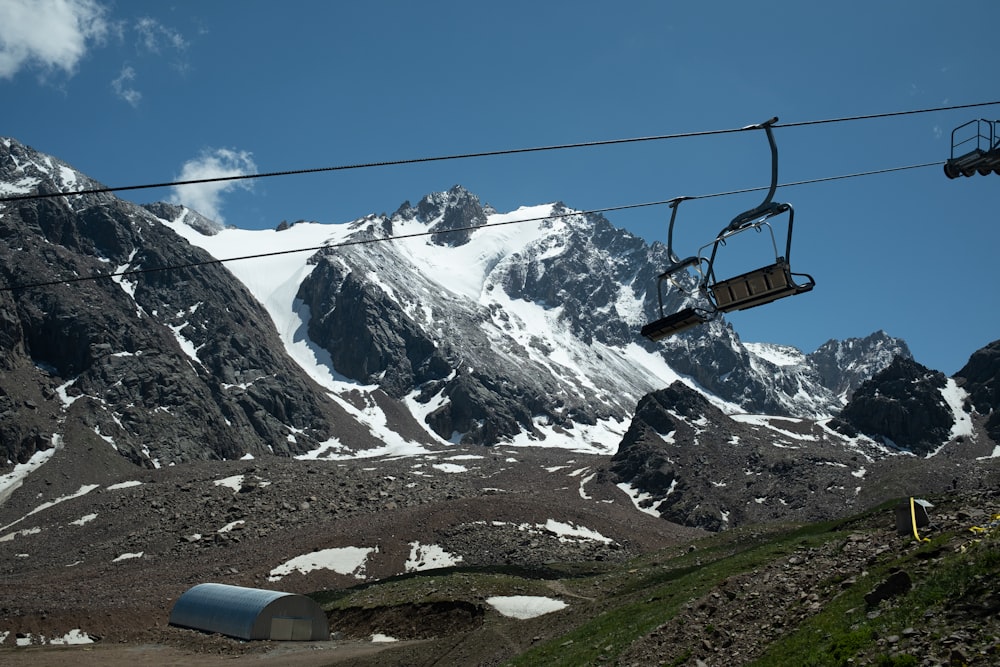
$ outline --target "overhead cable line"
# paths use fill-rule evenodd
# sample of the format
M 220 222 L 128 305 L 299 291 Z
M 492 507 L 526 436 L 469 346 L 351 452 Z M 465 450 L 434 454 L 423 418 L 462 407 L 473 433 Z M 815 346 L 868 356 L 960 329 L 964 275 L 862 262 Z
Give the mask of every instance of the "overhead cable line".
M 4 196 L 0 198 L 0 203 L 70 196 L 214 183 L 351 170 L 378 167 L 408 165 L 444 161 L 603 146 L 728 134 L 760 129 L 757 124 L 744 127 L 668 134 L 531 147 L 382 161 L 260 173 L 246 174 L 113 187 L 105 187 L 66 192 Z M 773 128 L 788 128 L 938 112 L 987 106 L 1000 105 L 999 101 L 994 101 L 864 115 L 775 124 Z
M 163 271 L 181 270 L 231 262 L 348 247 L 403 240 L 434 235 L 466 232 L 495 227 L 541 221 L 575 215 L 590 215 L 667 205 L 680 198 L 668 199 L 542 216 L 460 227 L 444 230 L 431 230 L 391 236 L 349 240 L 337 243 L 286 250 L 264 252 L 240 256 L 156 267 L 131 269 L 96 275 L 83 276 L 0 287 L 0 292 L 9 292 L 36 288 L 139 275 Z M 789 187 L 856 178 L 942 165 L 944 161 L 939 161 L 814 179 L 779 184 L 778 187 Z M 706 199 L 769 190 L 769 185 L 750 188 L 683 197 L 687 200 Z

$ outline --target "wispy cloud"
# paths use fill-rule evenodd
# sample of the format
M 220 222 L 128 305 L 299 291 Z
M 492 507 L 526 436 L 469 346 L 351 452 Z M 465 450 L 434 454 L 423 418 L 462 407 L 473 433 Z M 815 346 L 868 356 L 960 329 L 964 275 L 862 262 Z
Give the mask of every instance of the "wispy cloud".
M 95 0 L 3 0 L 0 4 L 0 78 L 10 79 L 23 68 L 34 66 L 46 73 L 57 69 L 73 76 L 79 63 L 91 45 L 101 43 L 107 35 L 110 28 L 105 7 Z
M 221 178 L 258 173 L 250 152 L 220 148 L 203 150 L 199 156 L 184 163 L 177 179 L 182 181 Z M 251 190 L 252 186 L 249 180 L 223 181 L 180 186 L 175 186 L 169 200 L 173 203 L 184 205 L 220 223 L 225 223 L 222 213 L 223 196 L 237 188 Z
M 184 51 L 188 45 L 187 41 L 181 33 L 153 18 L 143 17 L 136 21 L 135 28 L 139 38 L 138 44 L 142 48 L 152 53 L 159 54 L 166 49 L 177 51 Z
M 136 73 L 133 67 L 126 65 L 122 69 L 120 75 L 112 81 L 111 85 L 116 95 L 125 101 L 133 107 L 137 107 L 143 94 L 131 86 L 131 82 L 136 78 Z
M 136 38 L 136 57 L 140 59 L 151 57 L 177 57 L 172 66 L 181 73 L 188 69 L 188 65 L 184 58 L 184 53 L 188 46 L 188 42 L 180 32 L 151 17 L 143 17 L 128 25 L 116 24 L 118 38 L 123 39 L 127 30 L 134 30 Z M 116 95 L 134 107 L 138 106 L 142 93 L 129 83 L 137 78 L 137 70 L 131 65 L 125 63 L 119 76 L 110 83 Z

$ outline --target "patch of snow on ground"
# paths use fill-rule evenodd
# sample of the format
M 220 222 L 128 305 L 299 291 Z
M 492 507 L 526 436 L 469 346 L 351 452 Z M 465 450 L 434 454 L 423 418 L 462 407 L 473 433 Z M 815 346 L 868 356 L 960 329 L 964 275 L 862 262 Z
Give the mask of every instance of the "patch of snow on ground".
M 176 326 L 168 326 L 173 332 L 176 339 L 182 351 L 192 360 L 200 363 L 197 353 L 198 349 L 193 342 L 180 332 L 190 324 L 186 321 L 181 324 Z
M 540 438 L 523 431 L 504 444 L 514 447 L 541 447 L 563 449 L 578 453 L 604 455 L 614 455 L 628 427 L 627 420 L 619 421 L 612 419 L 598 420 L 596 425 L 574 424 L 572 429 L 556 429 L 547 424 L 536 422 L 536 430 L 544 436 Z
M 596 477 L 597 473 L 593 473 L 586 477 L 581 479 L 579 485 L 579 493 L 581 498 L 585 500 L 589 500 L 593 498 L 585 492 L 585 485 Z
M 738 414 L 734 414 L 729 416 L 735 421 L 742 423 L 758 426 L 763 426 L 784 436 L 803 441 L 816 441 L 817 437 L 815 435 L 792 432 L 781 428 L 775 424 L 775 421 L 783 421 L 793 423 L 802 423 L 803 419 L 770 416 L 764 415 Z
M 57 449 L 54 447 L 49 449 L 35 452 L 26 463 L 15 465 L 12 471 L 0 476 L 0 504 L 7 500 L 14 490 L 20 487 L 24 480 L 30 473 L 35 471 L 50 459 Z
M 651 505 L 647 505 L 643 506 L 642 503 L 653 499 L 652 495 L 646 492 L 639 491 L 627 483 L 620 483 L 616 486 L 628 495 L 636 509 L 656 517 L 660 518 L 660 513 Z
M 0 542 L 5 542 L 12 541 L 16 537 L 41 533 L 41 528 L 37 527 L 26 529 L 0 536 Z
M 368 556 L 377 550 L 377 548 L 343 547 L 322 550 L 309 553 L 291 559 L 271 570 L 268 577 L 268 581 L 277 581 L 289 574 L 296 571 L 305 574 L 314 570 L 323 569 L 329 569 L 343 575 L 353 576 L 357 579 L 365 579 L 364 571 Z
M 476 300 L 480 297 L 487 274 L 495 266 L 497 261 L 550 234 L 550 229 L 566 225 L 562 220 L 546 221 L 542 219 L 552 214 L 552 204 L 521 207 L 512 212 L 490 214 L 487 219 L 488 226 L 474 231 L 469 242 L 449 249 L 449 253 L 442 253 L 439 246 L 422 237 L 398 242 L 400 249 L 418 265 L 430 279 L 449 291 Z M 394 233 L 398 235 L 426 231 L 426 224 L 416 220 L 394 221 Z M 520 224 L 501 224 L 522 220 L 533 221 Z
M 83 485 L 74 493 L 51 500 L 41 504 L 23 517 L 1 528 L 0 532 L 22 521 L 28 517 L 37 513 L 43 511 L 63 502 L 82 496 L 99 487 L 98 483 L 91 485 Z
M 52 638 L 49 643 L 55 645 L 76 645 L 91 644 L 95 641 L 86 633 L 79 629 L 72 629 L 67 634 L 62 637 Z
M 309 451 L 304 454 L 294 456 L 295 459 L 300 460 L 342 459 L 350 457 L 338 453 L 340 452 L 349 451 L 336 437 L 323 442 L 316 448 Z
M 219 533 L 223 533 L 230 532 L 237 527 L 245 524 L 245 520 L 237 520 L 227 524 L 221 528 L 216 531 Z
M 969 395 L 963 388 L 959 387 L 953 378 L 948 378 L 945 387 L 941 389 L 941 394 L 953 413 L 954 421 L 949 437 L 950 440 L 960 436 L 970 436 L 974 434 L 971 416 L 962 408 Z
M 578 539 L 598 541 L 610 544 L 613 540 L 597 532 L 585 527 L 580 527 L 550 519 L 545 523 L 545 529 L 559 536 L 561 541 L 565 538 L 574 538 Z
M 70 522 L 71 525 L 81 526 L 97 518 L 98 514 L 93 513 L 82 516 L 81 518 L 74 521 Z
M 107 487 L 107 490 L 115 490 L 128 488 L 136 486 L 142 485 L 142 481 L 133 480 L 123 482 L 114 484 Z
M 134 553 L 125 553 L 115 558 L 114 558 L 112 562 L 118 562 L 126 560 L 138 558 L 142 558 L 145 552 L 136 552 Z
M 487 603 L 493 607 L 503 616 L 524 620 L 533 618 L 564 609 L 568 606 L 565 602 L 544 596 L 494 596 L 486 599 Z
M 224 486 L 232 489 L 234 493 L 238 493 L 242 487 L 244 480 L 244 475 L 237 475 L 213 481 L 215 486 Z
M 445 551 L 438 545 L 423 545 L 419 542 L 410 542 L 410 553 L 404 567 L 404 572 L 411 572 L 455 566 L 464 559 L 460 556 L 456 556 Z
M 389 643 L 396 642 L 399 640 L 393 637 L 380 633 L 374 633 L 371 637 L 371 643 Z
M 993 451 L 990 455 L 981 457 L 977 457 L 976 461 L 977 460 L 985 460 L 993 458 L 1000 458 L 1000 445 L 995 446 Z
M 468 472 L 468 468 L 462 465 L 446 463 L 437 463 L 430 466 L 445 473 L 459 473 Z

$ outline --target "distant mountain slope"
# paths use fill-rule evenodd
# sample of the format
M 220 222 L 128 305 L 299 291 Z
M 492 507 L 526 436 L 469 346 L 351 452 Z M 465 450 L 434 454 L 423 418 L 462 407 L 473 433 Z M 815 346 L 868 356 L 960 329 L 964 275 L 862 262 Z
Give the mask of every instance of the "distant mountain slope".
M 428 195 L 415 206 L 405 202 L 392 216 L 371 216 L 346 225 L 297 224 L 279 233 L 302 236 L 301 247 L 310 247 L 311 230 L 328 230 L 331 249 L 282 260 L 281 275 L 301 285 L 277 300 L 252 263 L 233 263 L 229 268 L 266 304 L 276 322 L 297 311 L 310 340 L 323 351 L 338 374 L 408 401 L 417 416 L 437 437 L 489 444 L 512 436 L 548 442 L 565 440 L 567 425 L 598 426 L 598 447 L 610 452 L 639 396 L 682 378 L 727 409 L 826 417 L 839 409 L 845 399 L 823 384 L 824 376 L 811 365 L 780 365 L 746 347 L 724 319 L 664 344 L 651 344 L 636 333 L 656 312 L 655 276 L 666 260 L 660 244 L 648 245 L 600 217 L 577 213 L 560 204 L 536 206 L 501 215 L 458 185 L 447 192 Z M 172 222 L 173 229 L 218 257 L 266 251 L 277 242 L 275 233 L 226 230 L 209 237 Z M 879 333 L 871 340 L 907 354 L 904 343 Z M 858 364 L 877 344 L 862 341 L 848 361 Z M 684 295 L 669 293 L 666 308 L 680 308 Z M 842 379 L 828 366 L 827 376 L 840 392 Z M 290 239 L 280 241 L 280 247 L 295 246 Z
M 391 215 L 373 215 L 345 224 L 283 223 L 273 230 L 226 229 L 185 208 L 160 203 L 140 207 L 107 194 L 18 201 L 0 207 L 4 285 L 42 285 L 3 292 L 0 325 L 5 367 L 21 369 L 22 381 L 6 387 L 16 419 L 3 440 L 11 459 L 23 460 L 58 436 L 48 417 L 81 419 L 95 440 L 144 466 L 263 453 L 333 457 L 356 451 L 401 452 L 454 442 L 536 444 L 610 454 L 616 450 L 641 397 L 680 380 L 725 411 L 825 417 L 843 406 L 845 387 L 882 366 L 885 350 L 905 351 L 905 344 L 880 333 L 824 358 L 774 354 L 775 346 L 744 345 L 725 319 L 657 345 L 641 338 L 637 330 L 658 313 L 655 277 L 666 261 L 664 246 L 647 244 L 599 216 L 580 214 L 557 202 L 499 213 L 459 186 L 401 206 Z M 8 138 L 0 141 L 0 193 L 49 193 L 99 185 L 65 164 Z M 113 279 L 64 283 L 58 281 L 125 271 Z M 39 407 L 48 396 L 60 401 L 30 415 L 24 399 Z M 680 308 L 685 295 L 670 291 L 664 307 Z M 257 254 L 263 257 L 216 264 L 218 260 Z
M 236 458 L 249 454 L 302 454 L 339 433 L 363 440 L 368 436 L 318 389 L 284 353 L 265 311 L 243 286 L 201 250 L 185 243 L 144 209 L 106 194 L 31 200 L 2 205 L 0 216 L 0 281 L 5 286 L 44 284 L 0 291 L 1 395 L 7 409 L 0 430 L 8 459 L 24 462 L 38 450 L 60 445 L 66 432 L 81 429 L 86 444 L 114 449 L 134 463 L 149 467 L 206 458 Z M 98 187 L 62 163 L 7 139 L 0 141 L 0 182 L 4 193 L 55 192 L 59 187 Z M 55 281 L 118 272 L 183 265 L 189 268 L 59 284 Z

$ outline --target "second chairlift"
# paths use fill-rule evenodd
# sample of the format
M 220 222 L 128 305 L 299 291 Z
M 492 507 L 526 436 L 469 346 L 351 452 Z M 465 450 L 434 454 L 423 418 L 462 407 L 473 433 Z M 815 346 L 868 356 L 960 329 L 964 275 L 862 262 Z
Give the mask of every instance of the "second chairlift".
M 737 215 L 713 240 L 701 247 L 696 255 L 681 259 L 673 251 L 673 231 L 680 203 L 689 197 L 679 197 L 669 203 L 672 211 L 668 229 L 668 258 L 671 263 L 658 277 L 657 285 L 660 313 L 660 318 L 644 326 L 641 331 L 642 335 L 651 340 L 656 341 L 709 321 L 719 312 L 724 313 L 747 309 L 772 302 L 778 299 L 810 291 L 816 285 L 811 275 L 791 272 L 790 255 L 794 216 L 791 204 L 772 202 L 777 187 L 778 157 L 776 144 L 771 126 L 779 120 L 775 117 L 759 125 L 751 126 L 746 129 L 765 129 L 772 155 L 771 185 L 763 202 L 756 207 Z M 775 263 L 732 277 L 720 280 L 716 277 L 715 264 L 719 249 L 733 236 L 752 229 L 759 232 L 764 227 L 768 228 L 775 251 Z M 680 287 L 674 276 L 693 268 L 700 276 L 695 289 L 700 298 L 701 304 L 686 307 L 672 314 L 665 314 L 663 303 L 663 282 L 667 281 Z M 772 226 L 767 220 L 786 213 L 788 217 L 784 256 L 779 253 Z M 805 282 L 797 283 L 795 277 L 805 278 Z

